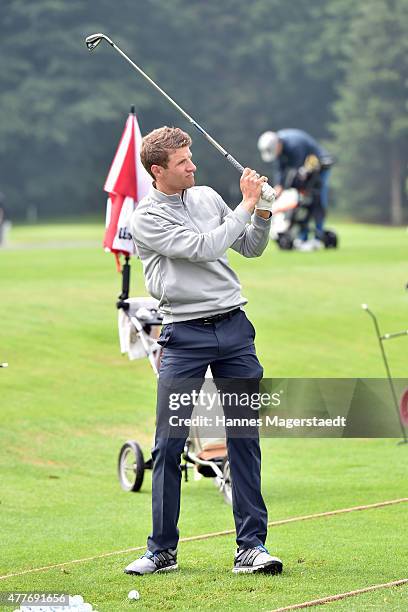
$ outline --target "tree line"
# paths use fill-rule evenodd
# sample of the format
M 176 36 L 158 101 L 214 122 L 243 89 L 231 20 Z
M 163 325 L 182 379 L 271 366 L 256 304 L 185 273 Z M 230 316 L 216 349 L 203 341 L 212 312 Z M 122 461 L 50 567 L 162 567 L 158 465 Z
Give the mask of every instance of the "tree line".
M 199 184 L 211 184 L 228 200 L 237 199 L 237 173 L 196 133 L 192 133 L 186 121 L 106 44 L 90 54 L 83 43 L 86 34 L 101 31 L 109 35 L 170 95 L 243 164 L 252 166 L 267 174 L 271 170 L 261 162 L 255 145 L 260 132 L 294 126 L 308 131 L 334 154 L 338 162 L 333 171 L 333 200 L 338 209 L 357 219 L 398 224 L 407 220 L 408 105 L 408 3 L 404 0 L 295 0 L 234 0 L 195 2 L 188 0 L 125 0 L 113 6 L 111 2 L 85 3 L 78 0 L 38 0 L 33 4 L 21 0 L 2 1 L 2 61 L 0 65 L 0 191 L 5 194 L 5 208 L 12 218 L 24 218 L 27 209 L 34 206 L 42 217 L 86 214 L 104 210 L 103 184 L 131 105 L 135 105 L 142 134 L 163 124 L 177 125 L 191 132 Z

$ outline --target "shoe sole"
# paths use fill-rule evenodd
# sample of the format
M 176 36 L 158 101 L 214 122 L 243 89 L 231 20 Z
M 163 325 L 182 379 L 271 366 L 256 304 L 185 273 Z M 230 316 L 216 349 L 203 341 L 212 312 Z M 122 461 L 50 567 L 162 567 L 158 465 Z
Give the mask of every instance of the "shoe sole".
M 157 573 L 164 573 L 173 571 L 178 570 L 178 564 L 175 564 L 170 566 L 153 571 L 155 572 L 150 572 L 142 573 L 130 570 L 124 570 L 124 573 L 130 575 L 136 575 L 140 576 L 145 575 Z
M 282 573 L 283 565 L 280 561 L 274 560 L 259 566 L 255 567 L 251 566 L 252 567 L 241 567 L 233 568 L 232 572 L 236 574 L 241 573 L 262 573 L 276 575 Z

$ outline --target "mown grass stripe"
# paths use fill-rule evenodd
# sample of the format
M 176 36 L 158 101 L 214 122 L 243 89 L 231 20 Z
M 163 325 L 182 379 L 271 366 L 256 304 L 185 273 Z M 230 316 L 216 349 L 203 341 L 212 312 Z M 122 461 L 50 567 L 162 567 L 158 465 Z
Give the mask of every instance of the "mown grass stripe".
M 290 523 L 327 517 L 351 512 L 369 510 L 384 507 L 401 503 L 408 502 L 408 498 L 399 498 L 401 499 L 388 500 L 371 504 L 357 506 L 318 513 L 314 514 L 295 517 L 268 522 L 268 527 L 274 527 Z M 10 578 L 20 576 L 31 573 L 39 572 L 64 567 L 68 565 L 85 562 L 136 551 L 145 550 L 146 546 L 141 546 L 103 553 L 89 557 L 77 559 L 37 568 L 32 568 L 13 573 L 0 576 L 0 580 L 4 580 Z M 203 540 L 227 535 L 231 535 L 235 533 L 235 529 L 231 529 L 222 531 L 180 538 L 180 543 Z M 292 608 L 283 608 L 287 610 Z
M 374 585 L 339 594 L 329 596 L 314 600 L 312 600 L 275 609 L 269 612 L 283 612 L 315 606 L 322 605 L 350 597 L 357 596 L 365 593 L 384 588 L 390 588 L 394 586 L 400 586 L 408 583 L 408 578 L 401 579 L 386 583 Z

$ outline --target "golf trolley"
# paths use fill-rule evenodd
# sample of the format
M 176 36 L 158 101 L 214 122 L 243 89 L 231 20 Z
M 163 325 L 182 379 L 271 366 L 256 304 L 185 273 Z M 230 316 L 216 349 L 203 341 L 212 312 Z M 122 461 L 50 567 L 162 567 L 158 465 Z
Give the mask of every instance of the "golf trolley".
M 305 163 L 299 170 L 294 169 L 288 172 L 285 182 L 287 187 L 278 198 L 286 203 L 294 203 L 295 207 L 286 212 L 273 215 L 271 225 L 270 237 L 277 242 L 280 249 L 289 250 L 296 248 L 303 250 L 314 250 L 318 248 L 336 248 L 338 244 L 337 234 L 331 230 L 324 230 L 318 234 L 309 249 L 301 248 L 303 242 L 298 238 L 303 234 L 308 232 L 310 223 L 313 219 L 315 224 L 322 222 L 325 216 L 325 211 L 322 206 L 320 197 L 321 183 L 321 173 L 322 168 L 317 157 L 311 155 L 306 158 Z
M 117 307 L 119 311 L 119 329 L 121 349 L 122 353 L 127 352 L 130 359 L 148 358 L 154 373 L 158 378 L 162 348 L 157 341 L 162 323 L 163 317 L 158 309 L 158 301 L 151 297 L 128 298 L 130 273 L 129 257 L 126 257 L 126 262 L 123 267 L 122 276 L 122 292 L 117 303 Z M 185 443 L 180 467 L 184 475 L 184 480 L 188 481 L 189 470 L 193 470 L 195 480 L 205 477 L 213 478 L 216 485 L 219 489 L 227 503 L 232 504 L 232 482 L 225 438 L 219 439 L 203 437 L 203 432 L 198 426 L 190 427 L 189 436 Z M 140 444 L 135 440 L 128 440 L 122 446 L 119 453 L 117 469 L 119 481 L 123 490 L 130 492 L 136 492 L 140 490 L 143 483 L 145 470 L 153 468 L 153 460 L 151 456 L 146 462 Z

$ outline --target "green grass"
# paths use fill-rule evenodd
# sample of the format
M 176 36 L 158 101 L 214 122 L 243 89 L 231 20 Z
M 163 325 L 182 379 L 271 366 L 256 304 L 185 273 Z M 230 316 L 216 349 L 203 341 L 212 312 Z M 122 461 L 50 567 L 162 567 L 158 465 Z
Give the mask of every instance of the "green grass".
M 144 544 L 150 525 L 150 473 L 139 495 L 121 492 L 115 473 L 118 450 L 125 439 L 137 438 L 147 454 L 154 429 L 155 381 L 147 360 L 130 362 L 119 354 L 114 302 L 121 289 L 113 258 L 98 247 L 104 233 L 101 225 L 66 225 L 13 228 L 11 248 L 0 252 L 1 284 L 0 361 L 8 361 L 11 367 L 0 371 L 1 439 L 1 575 Z M 80 593 L 100 611 L 140 610 L 264 610 L 402 578 L 407 576 L 406 504 L 270 528 L 268 545 L 284 558 L 285 570 L 281 577 L 233 576 L 230 571 L 234 549 L 234 536 L 180 544 L 180 571 L 177 575 L 134 579 L 122 574 L 122 569 L 136 554 L 128 553 L 0 581 L 0 589 L 59 590 Z M 365 301 L 378 316 L 383 332 L 408 328 L 407 233 L 402 229 L 340 225 L 341 249 L 315 253 L 280 253 L 272 244 L 261 259 L 246 260 L 231 252 L 230 259 L 240 277 L 248 302 L 247 311 L 257 329 L 256 347 L 267 376 L 383 377 L 384 373 L 371 320 L 359 307 Z M 407 446 L 397 446 L 394 440 L 304 440 L 264 439 L 263 444 L 263 490 L 272 520 L 407 496 Z M 183 484 L 181 535 L 186 536 L 233 528 L 232 514 L 210 480 Z M 408 590 L 407 586 L 366 594 L 326 606 L 341 610 L 407 610 Z M 407 377 L 407 338 L 386 344 L 394 376 Z M 133 264 L 132 295 L 145 294 L 139 263 Z M 128 603 L 126 596 L 131 587 L 140 590 L 142 600 Z

